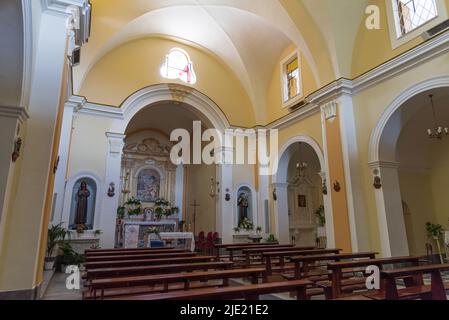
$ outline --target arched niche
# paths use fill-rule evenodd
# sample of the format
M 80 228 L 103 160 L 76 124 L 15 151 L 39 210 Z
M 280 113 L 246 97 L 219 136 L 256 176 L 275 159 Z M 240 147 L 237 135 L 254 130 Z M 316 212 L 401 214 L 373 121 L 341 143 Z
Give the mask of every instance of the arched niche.
M 244 184 L 239 186 L 236 190 L 235 199 L 235 214 L 234 216 L 235 226 L 238 226 L 241 220 L 240 216 L 241 214 L 241 205 L 243 205 L 247 208 L 246 213 L 248 220 L 252 222 L 254 226 L 254 228 L 258 228 L 256 201 L 255 194 L 252 187 L 248 185 Z M 241 204 L 241 201 L 246 202 Z
M 82 183 L 85 182 L 90 195 L 87 200 L 87 216 L 85 225 L 87 230 L 93 230 L 94 228 L 95 214 L 96 210 L 97 190 L 98 190 L 96 182 L 92 179 L 88 177 L 83 177 L 78 179 L 73 186 L 72 191 L 70 211 L 69 225 L 69 229 L 76 229 L 76 225 L 75 223 L 76 217 L 76 213 L 78 202 L 78 192 Z

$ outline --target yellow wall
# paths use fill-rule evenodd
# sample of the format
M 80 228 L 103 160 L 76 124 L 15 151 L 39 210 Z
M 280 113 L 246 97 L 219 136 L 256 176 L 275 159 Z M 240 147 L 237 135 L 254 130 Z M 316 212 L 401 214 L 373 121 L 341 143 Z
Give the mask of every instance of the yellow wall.
M 437 145 L 434 146 L 433 154 L 432 169 L 430 173 L 430 182 L 433 195 L 432 199 L 434 207 L 434 222 L 443 225 L 447 230 L 449 227 L 449 199 L 448 195 L 449 185 L 449 139 L 446 138 Z
M 184 83 L 178 80 L 168 80 L 160 77 L 160 69 L 163 63 L 165 55 L 174 47 L 180 47 L 188 52 L 193 62 L 197 77 L 197 83 L 193 87 L 213 100 L 223 111 L 232 125 L 238 126 L 251 127 L 255 125 L 255 118 L 252 105 L 240 82 L 228 68 L 216 58 L 204 51 L 171 40 L 160 38 L 147 38 L 130 42 L 118 48 L 101 59 L 91 70 L 84 82 L 80 94 L 86 97 L 91 102 L 100 103 L 114 106 L 118 106 L 131 94 L 145 87 L 162 83 Z
M 409 246 L 410 254 L 417 255 L 421 255 L 426 254 L 425 245 L 428 241 L 425 226 L 426 222 L 434 222 L 434 208 L 431 184 L 429 172 L 417 172 L 403 171 L 401 170 L 399 174 L 401 193 L 402 199 L 406 204 L 408 208 L 408 213 L 405 209 L 405 217 L 407 236 Z
M 387 9 L 385 0 L 370 0 L 368 4 L 377 5 L 381 11 L 381 30 L 368 30 L 365 25 L 365 20 L 363 20 L 358 33 L 353 52 L 352 77 L 354 78 L 372 69 L 397 56 L 415 47 L 423 42 L 422 38 L 418 37 L 402 45 L 395 49 L 392 49 L 387 15 Z M 449 14 L 449 0 L 445 0 L 447 9 Z

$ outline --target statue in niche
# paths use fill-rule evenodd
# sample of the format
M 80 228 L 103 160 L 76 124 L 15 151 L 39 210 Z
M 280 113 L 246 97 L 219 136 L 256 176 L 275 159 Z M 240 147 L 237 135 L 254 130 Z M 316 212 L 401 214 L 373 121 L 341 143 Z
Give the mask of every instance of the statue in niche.
M 85 226 L 87 221 L 88 201 L 89 196 L 90 198 L 90 192 L 87 187 L 87 183 L 84 181 L 82 181 L 79 189 L 77 193 L 77 203 L 76 207 L 75 226 L 77 227 L 81 226 Z
M 239 224 L 246 218 L 248 218 L 248 210 L 249 204 L 247 195 L 244 193 L 240 193 L 237 204 L 238 204 L 239 208 Z

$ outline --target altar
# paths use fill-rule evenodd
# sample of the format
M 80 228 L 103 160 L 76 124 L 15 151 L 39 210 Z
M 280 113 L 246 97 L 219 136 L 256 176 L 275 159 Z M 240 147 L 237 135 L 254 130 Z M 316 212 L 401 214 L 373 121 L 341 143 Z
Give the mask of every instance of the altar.
M 183 247 L 193 252 L 195 249 L 195 242 L 193 233 L 183 232 L 176 232 L 177 226 L 177 222 L 172 220 L 164 220 L 162 221 L 124 221 L 123 226 L 123 242 L 124 248 L 136 248 L 149 247 L 150 243 L 145 243 L 145 234 L 148 229 L 156 227 L 159 231 L 159 235 L 162 240 L 171 246 L 179 247 Z

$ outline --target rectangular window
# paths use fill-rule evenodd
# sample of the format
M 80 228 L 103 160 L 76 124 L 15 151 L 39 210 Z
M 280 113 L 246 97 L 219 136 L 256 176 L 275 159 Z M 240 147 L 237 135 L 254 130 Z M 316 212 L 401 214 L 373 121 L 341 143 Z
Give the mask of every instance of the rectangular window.
M 282 101 L 283 107 L 290 107 L 296 103 L 302 96 L 302 84 L 300 64 L 300 57 L 298 52 L 295 52 L 281 62 L 282 80 Z
M 395 11 L 396 21 L 396 29 L 398 38 L 403 36 L 418 28 L 426 23 L 431 20 L 438 16 L 438 12 L 437 7 L 435 0 L 393 0 L 393 7 Z

